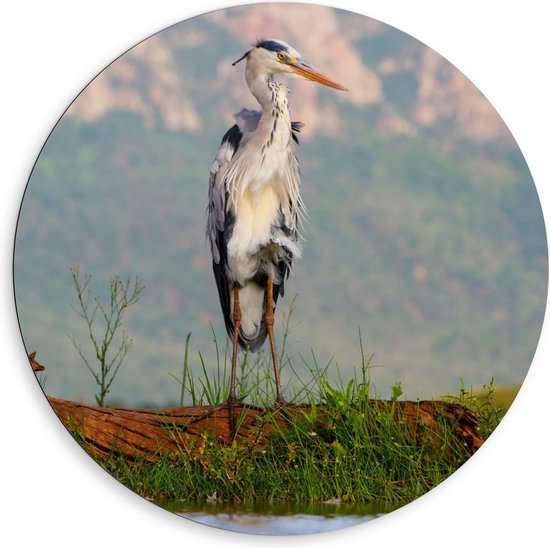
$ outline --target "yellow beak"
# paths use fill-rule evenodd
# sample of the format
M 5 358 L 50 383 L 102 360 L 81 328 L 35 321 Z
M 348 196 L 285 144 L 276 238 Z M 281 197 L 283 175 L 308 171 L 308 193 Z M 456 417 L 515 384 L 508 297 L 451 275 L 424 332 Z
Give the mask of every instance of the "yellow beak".
M 317 82 L 326 86 L 344 91 L 349 91 L 348 89 L 328 76 L 306 61 L 302 59 L 297 59 L 288 63 L 294 73 L 306 79 Z

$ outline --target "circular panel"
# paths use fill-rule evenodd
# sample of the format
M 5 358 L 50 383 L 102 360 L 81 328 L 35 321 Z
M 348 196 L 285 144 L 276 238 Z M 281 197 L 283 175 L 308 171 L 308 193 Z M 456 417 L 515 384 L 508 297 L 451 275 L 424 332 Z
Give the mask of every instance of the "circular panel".
M 15 246 L 15 290 L 22 335 L 40 382 L 53 407 L 78 442 L 121 482 L 167 509 L 226 529 L 269 534 L 297 534 L 343 527 L 392 511 L 436 486 L 473 454 L 498 424 L 526 375 L 540 334 L 547 288 L 546 237 L 540 204 L 526 163 L 506 125 L 475 86 L 436 52 L 407 35 L 373 19 L 325 7 L 297 4 L 263 4 L 221 10 L 177 24 L 148 38 L 111 63 L 78 96 L 51 133 L 35 165 L 22 204 Z M 229 400 L 236 279 L 242 307 L 242 341 L 258 352 L 237 352 L 236 404 Z M 276 355 L 281 367 L 281 394 L 291 405 L 279 405 L 265 318 L 270 274 L 274 282 Z M 304 222 L 294 224 L 301 201 L 308 207 Z M 248 111 L 233 119 L 241 108 L 264 110 L 262 121 Z M 293 154 L 299 158 L 301 184 L 299 197 Z M 312 21 L 312 32 L 303 34 L 303 20 Z

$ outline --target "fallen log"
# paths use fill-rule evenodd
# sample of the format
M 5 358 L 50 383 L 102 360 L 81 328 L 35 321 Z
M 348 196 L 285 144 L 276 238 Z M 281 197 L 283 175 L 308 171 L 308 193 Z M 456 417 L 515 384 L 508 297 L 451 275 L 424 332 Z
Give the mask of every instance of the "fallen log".
M 136 409 L 100 407 L 48 396 L 51 406 L 63 423 L 90 455 L 99 460 L 114 454 L 120 455 L 128 459 L 153 461 L 164 455 L 196 454 L 200 452 L 206 438 L 213 439 L 222 445 L 230 445 L 233 440 L 227 407 L 197 406 L 176 407 L 160 409 Z M 369 405 L 374 412 L 388 413 L 414 436 L 420 431 L 437 436 L 437 430 L 443 420 L 450 427 L 455 437 L 471 456 L 485 442 L 480 433 L 477 416 L 469 409 L 459 404 L 432 400 L 416 401 L 370 400 Z M 276 428 L 286 428 L 293 417 L 314 412 L 312 407 L 300 404 L 272 410 L 237 404 L 234 409 L 238 429 L 235 439 L 238 443 L 263 445 Z M 36 351 L 28 355 L 34 372 L 44 371 L 44 366 L 36 361 Z M 326 408 L 318 404 L 315 408 L 315 419 L 322 425 Z M 270 421 L 261 419 L 270 416 Z
M 227 407 L 194 406 L 157 409 L 133 409 L 101 407 L 50 397 L 49 401 L 59 418 L 93 457 L 99 459 L 115 454 L 131 459 L 157 460 L 161 455 L 193 454 L 206 438 L 215 439 L 221 444 L 230 444 L 232 440 Z M 461 444 L 472 454 L 481 446 L 484 440 L 480 434 L 476 415 L 464 406 L 441 401 L 399 401 L 373 400 L 368 403 L 381 412 L 389 412 L 415 433 L 421 428 L 428 433 L 435 432 L 441 421 L 445 421 Z M 239 427 L 236 439 L 238 443 L 264 444 L 274 427 L 274 421 L 261 421 L 267 412 L 271 412 L 277 425 L 283 427 L 293 415 L 313 412 L 310 406 L 294 405 L 274 411 L 237 405 L 235 411 Z M 318 420 L 323 420 L 323 406 L 316 406 L 315 411 Z

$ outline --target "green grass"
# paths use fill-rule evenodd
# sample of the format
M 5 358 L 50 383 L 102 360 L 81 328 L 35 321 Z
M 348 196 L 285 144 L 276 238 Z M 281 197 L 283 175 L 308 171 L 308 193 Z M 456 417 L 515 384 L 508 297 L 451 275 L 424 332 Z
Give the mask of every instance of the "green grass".
M 338 364 L 319 365 L 314 355 L 300 358 L 307 367 L 307 379 L 301 379 L 286 352 L 294 307 L 294 300 L 284 318 L 283 334 L 280 343 L 280 363 L 292 372 L 291 381 L 284 388 L 293 403 L 308 404 L 307 412 L 296 407 L 281 420 L 283 411 L 271 407 L 275 396 L 269 352 L 261 351 L 255 355 L 241 354 L 237 387 L 239 399 L 269 410 L 257 419 L 268 434 L 262 443 L 245 442 L 223 444 L 214 436 L 202 435 L 181 454 L 153 455 L 157 460 L 128 461 L 114 453 L 99 463 L 117 479 L 140 495 L 163 504 L 180 502 L 203 503 L 212 498 L 221 502 L 270 503 L 318 503 L 335 500 L 350 503 L 389 503 L 395 505 L 406 504 L 439 484 L 460 467 L 470 456 L 468 448 L 455 434 L 452 425 L 441 419 L 433 430 L 419 425 L 414 429 L 399 411 L 399 400 L 404 393 L 400 382 L 394 383 L 389 400 L 383 406 L 376 402 L 382 397 L 374 390 L 370 379 L 371 359 L 365 355 L 362 337 L 359 331 L 359 363 L 353 378 L 345 379 L 338 373 L 336 381 L 327 382 L 328 370 L 339 371 Z M 230 350 L 227 341 L 223 349 L 212 329 L 216 360 L 213 368 L 202 360 L 201 376 L 194 376 L 188 362 L 189 333 L 180 376 L 176 378 L 180 385 L 180 405 L 218 405 L 228 397 Z M 463 383 L 459 394 L 445 397 L 448 401 L 469 407 L 477 414 L 481 434 L 487 438 L 502 418 L 502 408 L 495 404 L 495 389 L 491 380 L 481 391 L 467 390 Z
M 215 493 L 217 500 L 233 502 L 280 502 L 309 503 L 336 499 L 345 502 L 362 503 L 376 501 L 404 504 L 413 500 L 442 482 L 471 456 L 448 424 L 441 422 L 432 436 L 421 429 L 414 433 L 404 419 L 397 418 L 390 408 L 382 410 L 372 403 L 367 386 L 354 379 L 344 389 L 323 385 L 323 419 L 319 421 L 321 408 L 314 408 L 312 414 L 300 413 L 290 421 L 287 428 L 278 428 L 279 423 L 269 414 L 262 420 L 273 423 L 274 433 L 264 445 L 241 443 L 222 446 L 213 438 L 200 438 L 200 449 L 189 454 L 162 456 L 156 463 L 128 462 L 116 456 L 102 462 L 103 466 L 125 485 L 145 497 L 158 501 L 183 501 L 204 502 Z M 495 427 L 498 419 L 493 409 L 491 414 L 484 414 L 493 421 L 485 424 L 486 432 Z
M 481 387 L 474 388 L 474 387 L 467 388 L 462 379 L 459 394 L 446 396 L 441 399 L 460 404 L 471 409 L 476 413 L 479 422 L 480 434 L 486 439 L 498 424 L 513 402 L 520 388 L 519 384 L 504 386 L 496 386 L 493 378 L 489 382 Z
M 490 404 L 498 409 L 502 412 L 508 411 L 516 396 L 520 388 L 521 384 L 513 384 L 515 385 L 501 386 L 492 386 L 492 394 L 489 396 L 486 388 L 478 389 L 473 391 L 474 396 L 482 400 L 482 402 L 487 400 L 489 398 Z
M 214 437 L 202 436 L 193 450 L 181 455 L 163 455 L 155 462 L 129 462 L 115 455 L 101 462 L 102 466 L 128 487 L 139 494 L 162 504 L 177 502 L 205 503 L 210 496 L 223 502 L 270 503 L 316 503 L 333 500 L 352 503 L 384 502 L 399 505 L 408 503 L 438 485 L 460 467 L 471 456 L 463 442 L 456 437 L 450 424 L 440 420 L 434 432 L 423 427 L 413 429 L 396 410 L 402 391 L 399 382 L 394 386 L 389 403 L 384 407 L 374 404 L 369 378 L 370 364 L 363 354 L 359 372 L 352 380 L 330 384 L 325 379 L 327 368 L 312 367 L 311 382 L 301 384 L 295 395 L 311 404 L 311 412 L 293 412 L 281 428 L 280 411 L 268 412 L 261 420 L 274 431 L 263 445 L 243 442 L 221 445 Z M 483 397 L 478 397 L 464 389 L 450 400 L 469 406 L 478 416 L 482 432 L 486 437 L 494 430 L 501 418 L 501 412 L 492 402 L 490 382 Z M 220 356 L 218 368 L 215 375 L 196 381 L 185 374 L 181 392 L 188 391 L 201 403 L 199 395 L 211 404 L 223 401 L 227 371 L 223 366 L 224 359 Z M 262 402 L 266 395 L 272 397 L 272 390 L 259 388 L 265 383 L 260 371 L 266 364 L 265 356 L 261 353 L 253 364 L 246 355 L 241 364 L 241 388 L 252 401 Z M 254 383 L 250 378 L 256 368 Z

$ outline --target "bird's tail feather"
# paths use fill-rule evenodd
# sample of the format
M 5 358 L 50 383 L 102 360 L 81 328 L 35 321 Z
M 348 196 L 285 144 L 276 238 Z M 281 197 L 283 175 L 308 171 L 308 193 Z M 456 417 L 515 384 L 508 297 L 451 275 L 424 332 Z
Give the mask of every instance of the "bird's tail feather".
M 258 331 L 253 338 L 248 338 L 243 332 L 241 328 L 239 332 L 239 337 L 238 341 L 241 348 L 254 352 L 258 351 L 264 343 L 267 336 L 267 329 L 265 324 L 265 320 L 262 318 L 259 330 Z
M 265 340 L 267 333 L 265 326 L 264 317 L 266 303 L 265 288 L 259 285 L 254 281 L 250 281 L 239 290 L 239 301 L 242 318 L 239 333 L 239 342 L 241 347 L 250 349 L 252 351 L 259 349 Z M 233 295 L 231 295 L 231 310 L 233 310 Z

